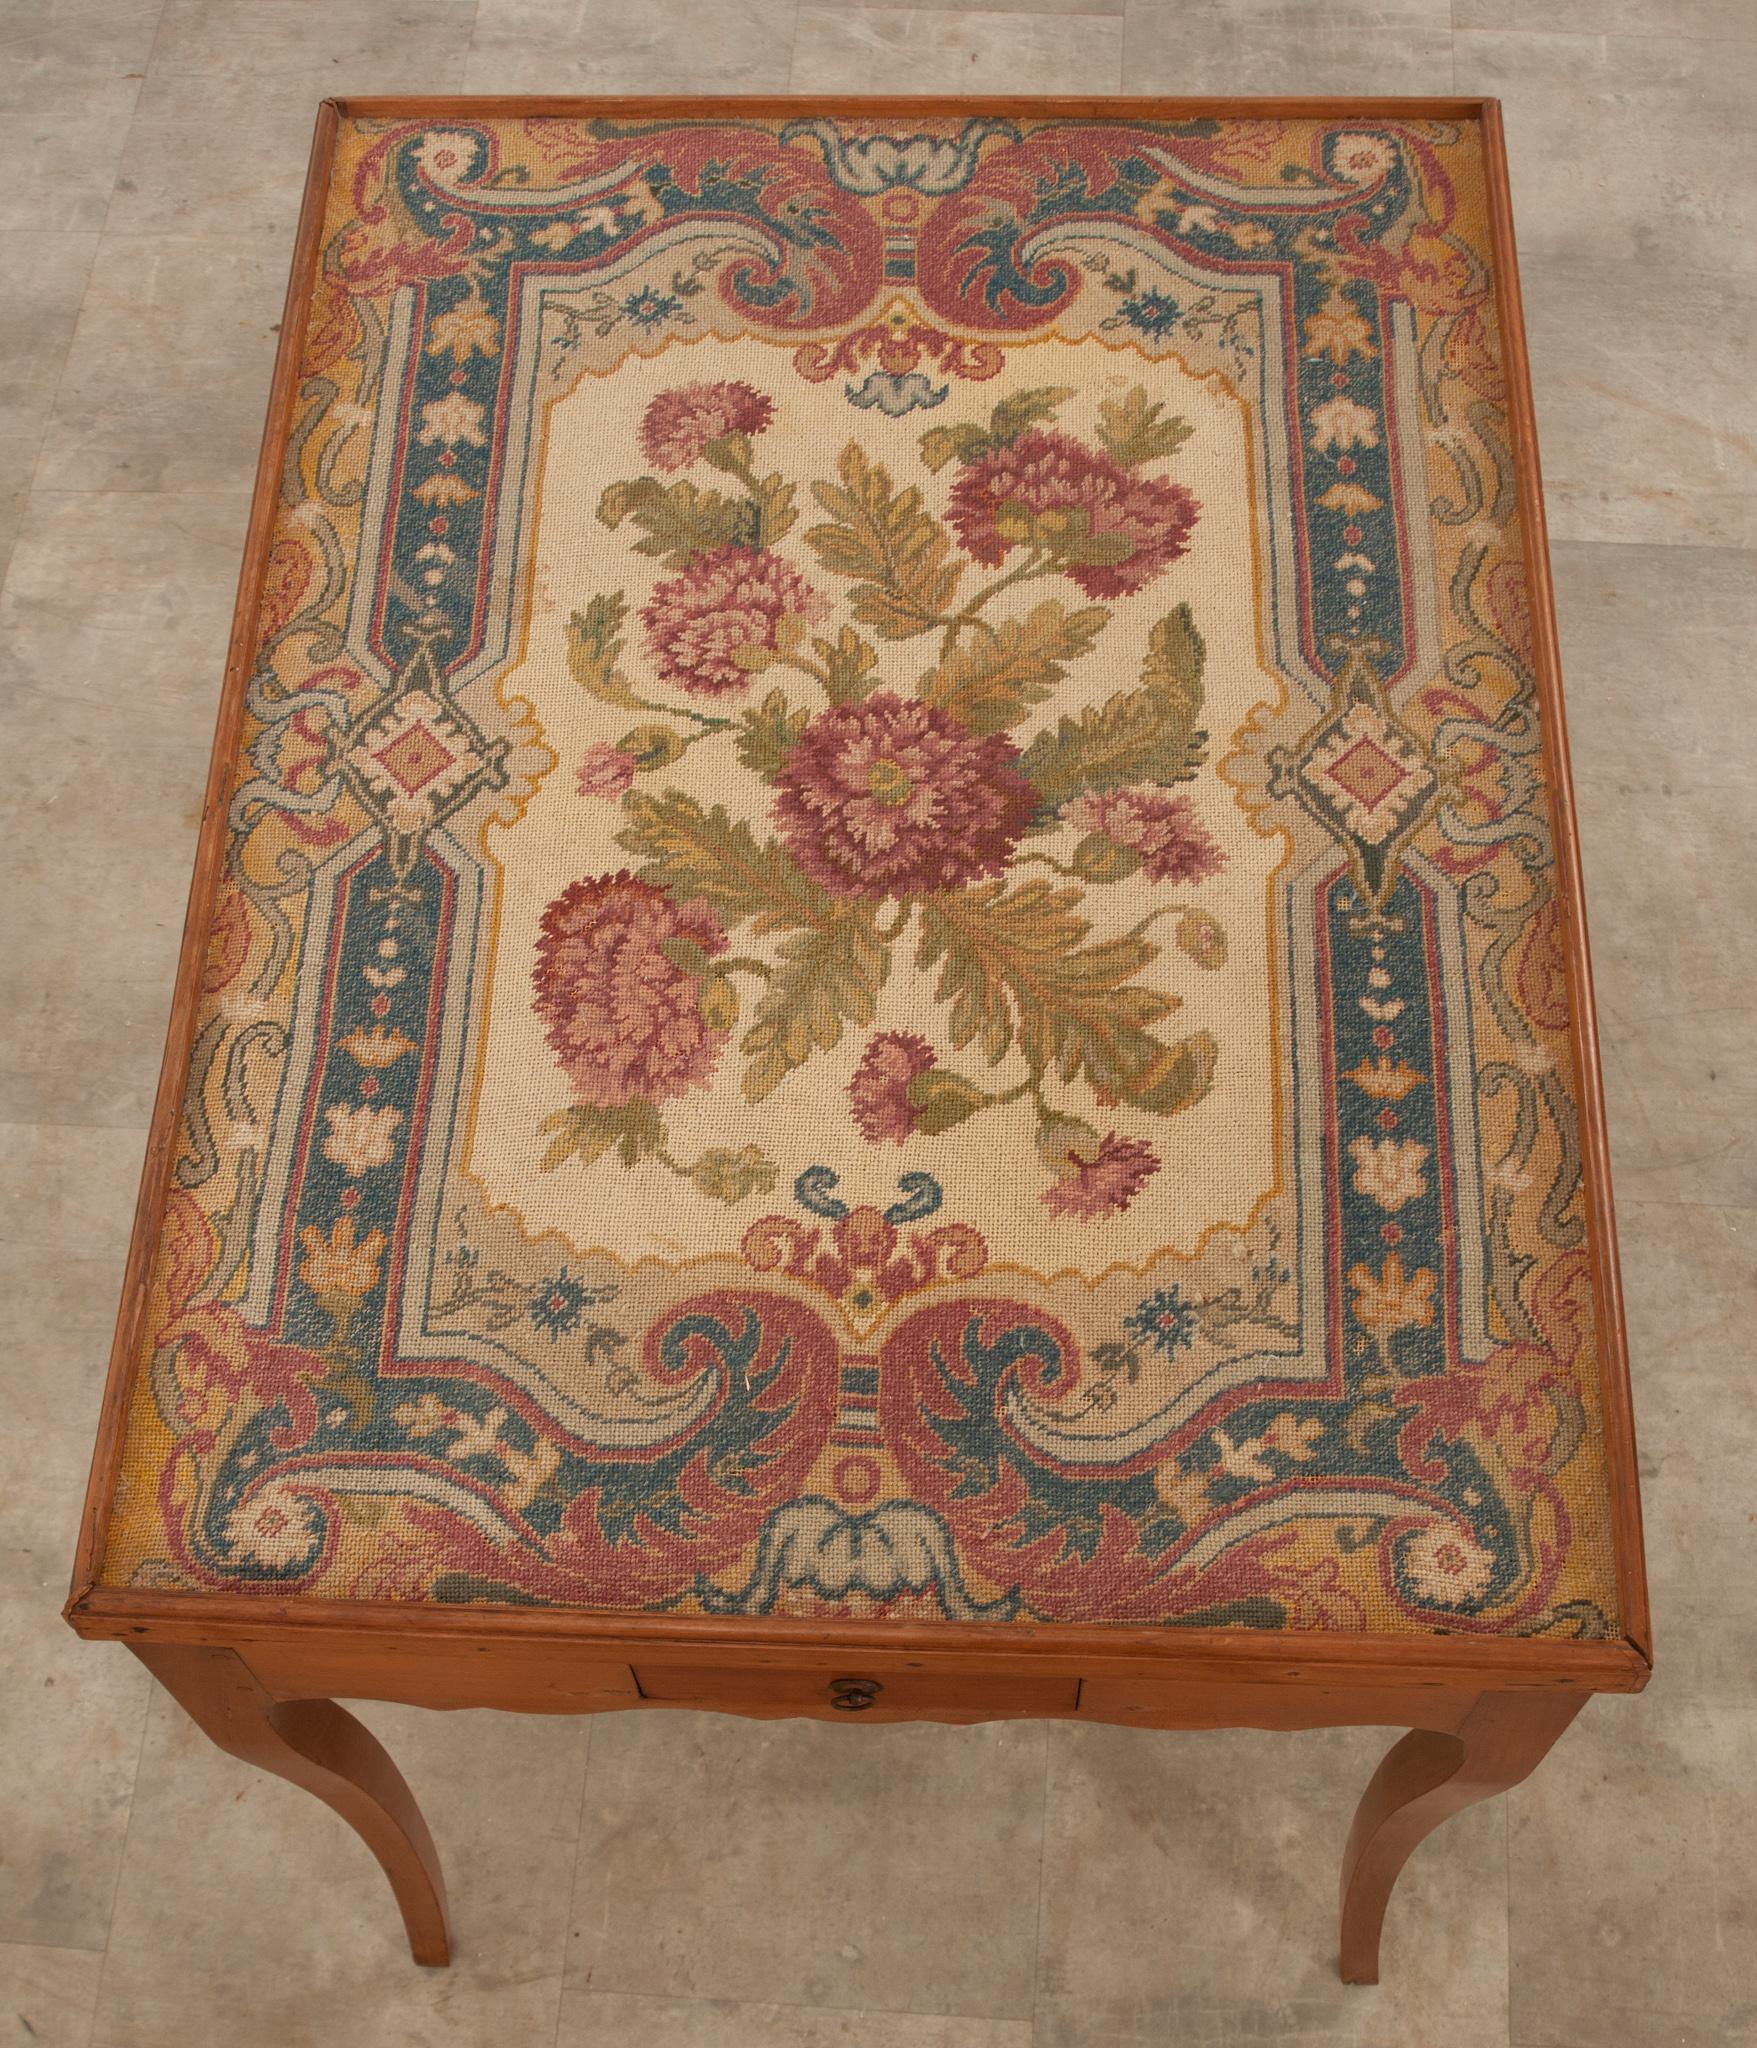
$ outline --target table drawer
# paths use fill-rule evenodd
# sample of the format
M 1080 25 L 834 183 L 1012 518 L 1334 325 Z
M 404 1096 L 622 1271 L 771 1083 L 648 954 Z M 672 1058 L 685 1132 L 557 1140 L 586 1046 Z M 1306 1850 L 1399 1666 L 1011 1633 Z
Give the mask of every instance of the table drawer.
M 721 1667 L 661 1663 L 639 1665 L 634 1674 L 642 1698 L 655 1703 L 765 1715 L 801 1715 L 850 1720 L 932 1719 L 952 1721 L 1065 1716 L 1078 1711 L 1079 1679 L 1049 1675 L 997 1676 L 880 1669 L 853 1664 L 833 1668 Z

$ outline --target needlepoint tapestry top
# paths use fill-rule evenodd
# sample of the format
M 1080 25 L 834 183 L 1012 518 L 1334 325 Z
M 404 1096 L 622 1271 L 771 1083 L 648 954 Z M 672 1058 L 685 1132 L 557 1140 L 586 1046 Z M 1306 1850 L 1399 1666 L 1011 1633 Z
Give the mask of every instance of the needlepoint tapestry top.
M 1616 1631 L 1564 966 L 1478 137 L 1473 123 L 917 117 L 343 119 L 301 353 L 171 1191 L 150 1287 L 104 1579 L 170 1589 L 652 1610 L 1596 1636 Z

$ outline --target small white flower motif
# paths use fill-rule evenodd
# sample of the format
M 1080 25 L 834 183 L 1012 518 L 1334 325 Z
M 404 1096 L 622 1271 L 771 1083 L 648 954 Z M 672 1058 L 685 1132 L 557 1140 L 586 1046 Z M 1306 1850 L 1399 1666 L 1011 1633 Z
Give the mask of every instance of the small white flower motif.
M 324 1157 L 354 1177 L 390 1161 L 395 1151 L 394 1136 L 403 1119 L 402 1111 L 390 1106 L 358 1106 L 334 1103 L 324 1110 L 329 1131 L 322 1148 Z
M 1356 1166 L 1353 1184 L 1355 1192 L 1373 1200 L 1382 1208 L 1391 1212 L 1428 1192 L 1423 1170 L 1429 1151 L 1427 1144 L 1414 1140 L 1357 1138 L 1353 1140 L 1347 1149 Z
M 455 1426 L 455 1418 L 437 1394 L 428 1391 L 414 1401 L 401 1403 L 393 1411 L 394 1418 L 413 1436 L 422 1437 Z
M 452 130 L 434 130 L 425 135 L 414 153 L 416 160 L 429 177 L 442 184 L 455 185 L 469 175 L 478 154 L 478 143 L 474 135 Z
M 1337 174 L 1352 184 L 1363 185 L 1373 182 L 1391 168 L 1395 160 L 1395 153 L 1391 144 L 1382 137 L 1359 133 L 1340 137 L 1333 152 L 1332 161 Z
M 1216 1429 L 1215 1438 L 1219 1452 L 1218 1469 L 1228 1477 L 1266 1484 L 1274 1478 L 1274 1470 L 1261 1455 L 1268 1446 L 1264 1437 L 1251 1437 L 1235 1443 L 1225 1430 Z
M 1380 1023 L 1392 1023 L 1407 1008 L 1403 999 L 1395 997 L 1384 1000 L 1362 996 L 1359 1000 L 1359 1006 L 1365 1014 Z
M 502 1456 L 504 1448 L 501 1442 L 501 1429 L 507 1418 L 505 1407 L 494 1407 L 480 1419 L 466 1412 L 458 1414 L 455 1423 L 447 1425 L 458 1429 L 456 1440 L 446 1449 L 446 1455 L 457 1462 L 475 1456 Z
M 1374 415 L 1370 409 L 1349 398 L 1336 396 L 1313 408 L 1308 418 L 1312 433 L 1311 447 L 1318 452 L 1377 446 L 1379 439 Z
M 1206 205 L 1194 205 L 1185 208 L 1177 215 L 1176 224 L 1178 232 L 1187 234 L 1194 230 L 1215 233 L 1220 232 L 1220 222 L 1214 209 Z
M 618 215 L 612 207 L 600 205 L 587 208 L 573 218 L 554 221 L 531 235 L 532 243 L 560 252 L 582 235 L 593 232 L 616 233 L 618 226 Z
M 423 584 L 436 589 L 445 582 L 451 565 L 456 561 L 456 553 L 443 543 L 431 542 L 417 550 L 416 560 L 429 564 L 421 572 Z M 388 950 L 387 957 L 394 955 L 396 948 L 393 942 L 384 942 L 378 947 L 382 955 Z
M 457 392 L 452 392 L 437 400 L 428 402 L 422 407 L 422 426 L 417 438 L 421 445 L 486 445 L 482 430 L 485 419 L 484 408 L 479 402 Z
M 225 1526 L 226 1539 L 236 1550 L 267 1568 L 280 1570 L 308 1558 L 322 1535 L 322 1518 L 315 1504 L 284 1481 L 271 1481 L 231 1511 Z
M 1446 1523 L 1436 1523 L 1418 1533 L 1405 1547 L 1401 1560 L 1408 1582 L 1419 1598 L 1430 1604 L 1457 1608 L 1479 1599 L 1491 1582 L 1494 1559 L 1490 1552 Z

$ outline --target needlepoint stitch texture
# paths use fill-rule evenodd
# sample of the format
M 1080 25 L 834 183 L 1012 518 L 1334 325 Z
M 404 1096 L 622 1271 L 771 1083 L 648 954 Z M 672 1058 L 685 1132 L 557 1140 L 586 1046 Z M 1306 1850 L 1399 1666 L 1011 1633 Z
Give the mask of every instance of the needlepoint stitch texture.
M 1473 122 L 885 116 L 341 120 L 272 539 L 174 1169 L 141 1335 L 104 1582 L 263 1594 L 656 1611 L 1595 1637 L 1618 1633 L 1549 772 L 1537 707 L 1480 139 Z

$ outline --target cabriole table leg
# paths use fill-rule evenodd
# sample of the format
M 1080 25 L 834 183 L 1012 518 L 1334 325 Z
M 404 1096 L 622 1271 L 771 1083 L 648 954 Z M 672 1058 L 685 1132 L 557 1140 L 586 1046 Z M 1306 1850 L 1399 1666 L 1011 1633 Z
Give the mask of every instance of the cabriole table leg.
M 1470 1805 L 1509 1789 L 1530 1774 L 1591 1695 L 1561 1690 L 1484 1692 L 1454 1734 L 1415 1728 L 1386 1755 L 1361 1799 L 1344 1853 L 1341 1888 L 1340 1974 L 1346 1983 L 1375 1984 L 1378 1980 L 1381 1929 L 1391 1890 L 1414 1848 L 1446 1819 Z
M 158 1644 L 128 1645 L 220 1749 L 313 1792 L 354 1828 L 384 1868 L 402 1913 L 415 1962 L 430 1966 L 448 1965 L 451 1954 L 445 1890 L 436 1848 L 409 1787 L 383 1747 L 359 1721 L 331 1700 L 278 1701 L 269 1696 L 237 1653 L 223 1648 Z

